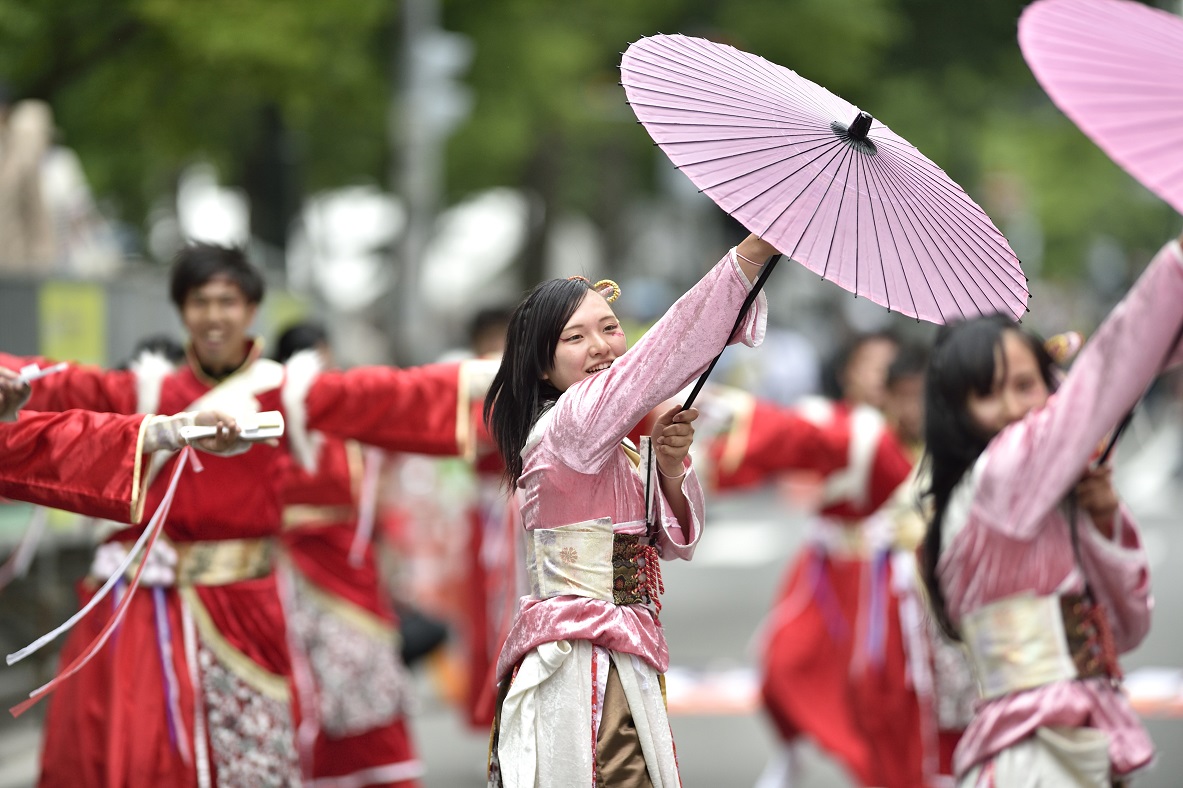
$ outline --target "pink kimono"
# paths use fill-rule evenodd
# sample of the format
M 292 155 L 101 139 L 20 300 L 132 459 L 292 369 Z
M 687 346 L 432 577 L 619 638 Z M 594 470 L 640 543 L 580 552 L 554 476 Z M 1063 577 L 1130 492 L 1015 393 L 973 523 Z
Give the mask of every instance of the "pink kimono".
M 1064 381 L 1045 406 L 999 432 L 953 494 L 943 522 L 942 553 L 937 569 L 952 622 L 960 629 L 986 606 L 1027 593 L 1040 597 L 1081 592 L 1084 587 L 1083 571 L 1096 599 L 1105 609 L 1118 653 L 1134 649 L 1149 630 L 1151 605 L 1147 562 L 1137 527 L 1123 510 L 1118 514 L 1113 540 L 1103 536 L 1083 511 L 1078 512 L 1079 563 L 1063 504 L 1104 437 L 1135 403 L 1158 372 L 1183 317 L 1183 254 L 1176 242 L 1167 245 L 1087 344 Z M 1150 762 L 1153 744 L 1120 689 L 1104 677 L 1059 680 L 981 700 L 955 754 L 955 772 L 964 779 L 979 764 L 991 773 L 997 755 L 1030 739 L 1057 735 L 1056 729 L 1081 732 L 1094 738 L 1094 778 L 1108 785 L 1109 774 L 1120 777 Z
M 594 752 L 556 752 L 567 740 L 557 737 L 542 745 L 533 734 L 536 719 L 546 718 L 551 730 L 565 726 L 561 716 L 573 709 L 573 724 L 585 730 L 587 717 L 580 717 L 588 700 L 574 686 L 544 698 L 562 683 L 556 676 L 559 662 L 587 660 L 594 644 L 601 657 L 610 652 L 627 691 L 638 675 L 639 693 L 628 701 L 641 730 L 648 718 L 658 762 L 646 757 L 655 785 L 677 785 L 672 743 L 658 684 L 668 665 L 668 649 L 654 609 L 644 604 L 617 604 L 584 589 L 563 590 L 603 570 L 603 562 L 583 562 L 583 556 L 613 534 L 645 534 L 644 478 L 622 447 L 622 440 L 644 416 L 696 378 L 727 342 L 738 311 L 751 287 L 730 252 L 632 348 L 608 368 L 572 386 L 539 419 L 522 453 L 524 466 L 517 492 L 531 557 L 533 594 L 523 598 L 498 663 L 498 675 L 505 679 L 517 670 L 502 709 L 500 750 L 503 785 L 565 784 L 566 779 L 583 781 L 591 772 L 563 771 L 590 768 Z M 692 508 L 692 522 L 680 524 L 659 492 L 655 509 L 658 530 L 654 543 L 662 558 L 690 559 L 703 529 L 703 491 L 691 469 L 681 484 Z M 753 347 L 763 340 L 767 300 L 760 294 L 735 340 Z M 544 568 L 546 550 L 552 549 L 549 569 L 565 574 L 556 590 Z M 563 525 L 577 530 L 574 541 L 554 543 L 567 538 Z M 539 688 L 538 697 L 518 697 L 531 687 Z M 590 676 L 595 674 L 596 657 L 592 654 Z

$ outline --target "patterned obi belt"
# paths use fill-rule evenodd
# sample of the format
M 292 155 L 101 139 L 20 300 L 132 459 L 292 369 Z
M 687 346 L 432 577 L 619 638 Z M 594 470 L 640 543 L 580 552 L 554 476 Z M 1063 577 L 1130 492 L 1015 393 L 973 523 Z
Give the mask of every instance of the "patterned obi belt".
M 642 534 L 615 533 L 610 518 L 605 517 L 549 529 L 535 529 L 528 532 L 527 545 L 527 568 L 532 595 L 541 599 L 570 595 L 597 599 L 618 605 L 647 604 L 656 601 L 661 585 L 658 552 Z
M 215 540 L 175 543 L 169 542 L 161 536 L 147 556 L 141 583 L 148 586 L 214 586 L 235 583 L 267 576 L 273 571 L 276 549 L 275 540 L 269 538 Z M 90 572 L 90 577 L 103 583 L 116 572 L 129 551 L 132 543 L 106 542 L 97 548 Z M 140 557 L 131 563 L 125 574 L 130 579 L 144 558 Z
M 1080 594 L 1039 596 L 1022 594 L 999 600 L 972 612 L 961 622 L 964 638 L 979 678 L 981 697 L 989 699 L 1059 681 L 1099 677 L 1105 677 L 1115 684 L 1123 677 L 1117 661 L 1115 644 L 1103 606 Z

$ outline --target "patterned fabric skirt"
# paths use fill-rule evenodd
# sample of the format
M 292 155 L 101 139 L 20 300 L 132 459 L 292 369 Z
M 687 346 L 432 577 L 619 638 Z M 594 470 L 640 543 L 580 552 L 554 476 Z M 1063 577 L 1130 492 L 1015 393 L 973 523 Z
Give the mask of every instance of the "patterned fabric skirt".
M 310 786 L 343 784 L 413 788 L 425 770 L 415 751 L 405 719 L 413 700 L 411 679 L 400 658 L 398 633 L 393 625 L 311 583 L 294 571 L 288 617 L 302 708 L 308 710 L 300 726 L 300 742 L 313 741 L 303 757 L 313 776 Z

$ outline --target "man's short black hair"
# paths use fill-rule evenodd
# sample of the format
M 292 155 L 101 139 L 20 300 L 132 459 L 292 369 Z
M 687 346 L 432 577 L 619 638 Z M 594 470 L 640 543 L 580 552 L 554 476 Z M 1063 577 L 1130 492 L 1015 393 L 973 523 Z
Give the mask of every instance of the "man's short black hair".
M 265 286 L 262 276 L 249 262 L 243 249 L 196 241 L 186 246 L 178 252 L 172 267 L 170 283 L 170 297 L 176 307 L 181 309 L 190 292 L 205 285 L 216 277 L 225 277 L 238 286 L 249 304 L 259 304 L 264 296 Z
M 507 328 L 513 309 L 509 306 L 491 306 L 479 310 L 471 319 L 468 326 L 468 336 L 470 345 L 474 345 L 487 333 L 495 330 L 503 336 Z
M 328 344 L 328 332 L 322 324 L 312 321 L 305 321 L 291 325 L 280 334 L 278 341 L 274 359 L 282 363 L 290 359 L 292 355 L 303 350 L 313 349 L 319 344 Z

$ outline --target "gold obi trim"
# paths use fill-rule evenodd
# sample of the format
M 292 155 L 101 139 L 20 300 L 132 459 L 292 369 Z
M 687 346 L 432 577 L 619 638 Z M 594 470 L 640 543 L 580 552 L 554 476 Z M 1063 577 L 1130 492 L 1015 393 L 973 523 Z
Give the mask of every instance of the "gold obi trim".
M 284 507 L 282 517 L 284 530 L 303 527 L 313 527 L 356 522 L 357 516 L 356 507 L 347 504 L 337 505 L 292 504 Z
M 645 588 L 646 542 L 642 535 L 616 534 L 609 516 L 549 529 L 533 529 L 527 540 L 527 570 L 533 596 L 543 599 L 566 595 L 580 596 L 617 604 L 646 604 L 651 600 Z
M 276 552 L 275 540 L 269 538 L 219 540 L 173 543 L 160 537 L 148 558 L 142 580 L 145 585 L 189 587 L 226 585 L 267 576 L 273 571 Z M 91 569 L 91 577 L 101 582 L 105 581 L 112 572 L 106 568 L 121 561 L 131 546 L 131 542 L 111 542 L 100 546 Z M 130 579 L 144 559 L 141 554 L 128 568 L 127 573 Z
M 1115 681 L 1120 677 L 1113 640 L 1102 608 L 1081 595 L 1047 595 L 1022 594 L 996 601 L 974 611 L 962 620 L 962 634 L 979 679 L 981 698 L 990 699 L 1056 682 L 1106 675 Z

